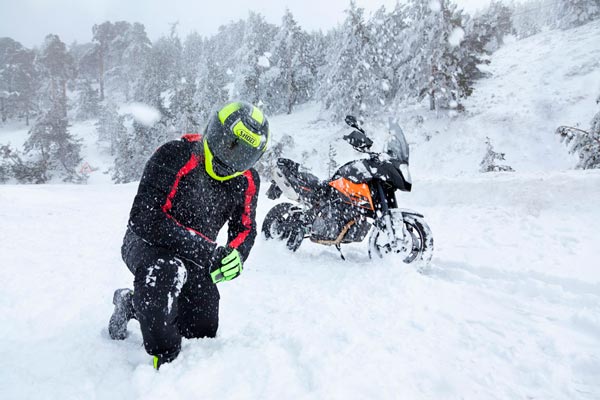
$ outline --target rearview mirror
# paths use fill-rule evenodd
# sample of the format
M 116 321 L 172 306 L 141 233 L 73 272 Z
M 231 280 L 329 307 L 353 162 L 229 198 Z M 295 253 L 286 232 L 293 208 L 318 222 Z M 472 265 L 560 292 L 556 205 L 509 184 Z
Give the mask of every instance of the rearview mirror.
M 351 115 L 347 115 L 345 118 L 345 123 L 354 128 L 357 128 L 358 126 L 357 118 Z
M 347 115 L 345 118 L 345 123 L 363 133 L 365 132 L 363 128 L 361 128 L 358 121 L 355 117 L 351 115 Z

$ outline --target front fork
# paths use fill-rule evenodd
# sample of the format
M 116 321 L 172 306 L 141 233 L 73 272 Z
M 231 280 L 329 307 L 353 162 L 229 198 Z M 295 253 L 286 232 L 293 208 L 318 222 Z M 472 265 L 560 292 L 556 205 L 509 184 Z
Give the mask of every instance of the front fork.
M 385 192 L 380 182 L 374 182 L 378 193 L 381 204 L 381 210 L 377 211 L 382 213 L 383 229 L 387 234 L 389 243 L 392 248 L 396 248 L 398 239 L 396 234 L 394 225 L 392 219 L 387 197 L 386 198 Z M 403 242 L 405 234 L 404 229 L 404 224 L 402 224 L 401 229 L 401 235 L 399 239 Z

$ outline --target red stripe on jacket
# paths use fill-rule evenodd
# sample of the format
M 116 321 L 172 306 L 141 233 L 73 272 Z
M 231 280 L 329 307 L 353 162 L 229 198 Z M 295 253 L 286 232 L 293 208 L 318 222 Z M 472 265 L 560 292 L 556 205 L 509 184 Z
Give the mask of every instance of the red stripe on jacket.
M 244 211 L 242 215 L 242 224 L 246 229 L 242 232 L 233 240 L 229 243 L 229 247 L 237 249 L 244 241 L 250 233 L 252 226 L 251 211 L 251 206 L 252 200 L 256 193 L 256 187 L 251 171 L 247 170 L 243 175 L 247 178 L 248 182 L 248 186 L 246 190 L 245 196 L 244 207 Z
M 198 235 L 212 243 L 216 242 L 202 233 L 191 228 L 185 226 L 178 221 L 171 215 L 169 213 L 172 207 L 172 200 L 176 194 L 181 178 L 191 172 L 198 165 L 199 159 L 194 153 L 192 155 L 186 164 L 178 171 L 177 175 L 170 192 L 166 199 L 165 203 L 162 207 L 163 212 L 179 226 L 185 228 L 185 229 Z
M 182 139 L 184 139 L 190 142 L 197 142 L 202 140 L 202 135 L 197 133 L 190 133 L 182 136 Z

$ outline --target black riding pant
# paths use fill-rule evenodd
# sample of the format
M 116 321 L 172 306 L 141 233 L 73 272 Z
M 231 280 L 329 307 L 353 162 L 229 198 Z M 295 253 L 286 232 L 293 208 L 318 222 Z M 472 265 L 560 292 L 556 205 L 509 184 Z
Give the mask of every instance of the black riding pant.
M 167 249 L 150 245 L 138 239 L 129 242 L 123 249 L 123 259 L 134 275 L 134 294 L 133 298 L 135 313 L 140 325 L 146 351 L 151 355 L 176 355 L 180 349 L 182 336 L 188 338 L 215 337 L 218 327 L 219 293 L 215 284 L 211 281 L 207 270 L 189 261 L 178 257 Z

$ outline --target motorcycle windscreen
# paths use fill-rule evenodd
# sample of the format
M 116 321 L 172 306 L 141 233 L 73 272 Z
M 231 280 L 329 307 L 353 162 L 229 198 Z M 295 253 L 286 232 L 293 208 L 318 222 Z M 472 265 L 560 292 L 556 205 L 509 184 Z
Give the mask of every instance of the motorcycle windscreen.
M 330 182 L 328 184 L 343 194 L 347 200 L 346 202 L 359 207 L 374 210 L 374 206 L 369 187 L 366 183 L 354 183 L 345 178 L 340 178 Z
M 389 125 L 390 129 L 390 135 L 386 143 L 384 148 L 384 152 L 390 156 L 394 160 L 400 161 L 400 164 L 404 163 L 409 164 L 409 147 L 403 132 L 401 128 L 396 121 L 390 121 Z

